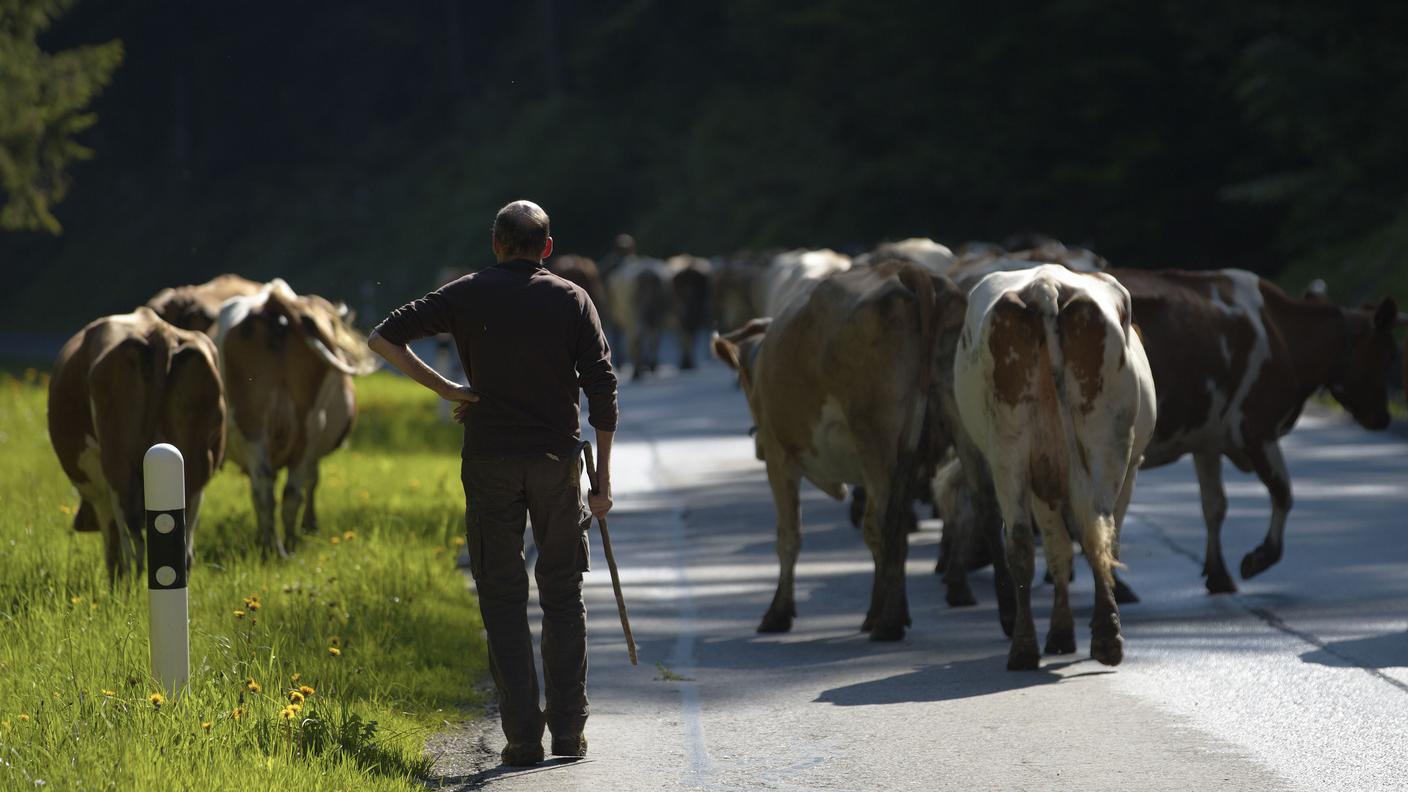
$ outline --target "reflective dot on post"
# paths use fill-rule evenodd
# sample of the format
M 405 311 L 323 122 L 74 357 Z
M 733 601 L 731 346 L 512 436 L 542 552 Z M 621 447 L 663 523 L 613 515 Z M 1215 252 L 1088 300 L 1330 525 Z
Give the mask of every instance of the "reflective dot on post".
M 155 517 L 154 526 L 159 533 L 166 534 L 172 531 L 175 525 L 175 521 L 171 514 L 163 513 Z
M 168 586 L 175 582 L 177 574 L 174 568 L 170 566 L 163 566 L 158 568 L 155 574 L 155 578 L 160 585 Z

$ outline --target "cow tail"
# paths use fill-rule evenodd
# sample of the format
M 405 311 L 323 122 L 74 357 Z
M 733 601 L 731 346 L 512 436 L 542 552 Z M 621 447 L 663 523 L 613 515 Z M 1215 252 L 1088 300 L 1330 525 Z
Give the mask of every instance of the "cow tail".
M 915 296 L 919 323 L 921 356 L 917 371 L 915 392 L 920 400 L 906 434 L 904 448 L 912 453 L 919 450 L 923 431 L 928 422 L 928 412 L 937 407 L 929 396 L 933 380 L 934 359 L 938 341 L 937 293 L 931 275 L 917 264 L 906 262 L 898 270 L 896 274 L 901 283 Z

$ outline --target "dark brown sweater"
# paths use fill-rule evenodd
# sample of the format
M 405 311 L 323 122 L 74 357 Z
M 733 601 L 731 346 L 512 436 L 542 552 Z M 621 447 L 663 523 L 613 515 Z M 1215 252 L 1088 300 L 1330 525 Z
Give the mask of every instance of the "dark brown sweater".
M 444 332 L 453 336 L 470 385 L 483 396 L 479 402 L 470 404 L 466 415 L 462 457 L 479 459 L 537 453 L 571 453 L 580 435 L 578 388 L 587 395 L 590 425 L 601 431 L 615 431 L 618 418 L 617 381 L 597 312 L 583 289 L 553 274 L 533 260 L 511 260 L 461 278 L 395 310 L 375 330 L 393 345 Z

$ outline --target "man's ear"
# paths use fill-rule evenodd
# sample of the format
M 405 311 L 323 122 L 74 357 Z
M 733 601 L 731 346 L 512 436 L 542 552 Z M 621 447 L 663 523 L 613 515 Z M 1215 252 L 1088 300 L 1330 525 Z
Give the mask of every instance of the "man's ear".
M 542 251 L 539 257 L 541 259 L 546 259 L 550 257 L 554 248 L 554 240 L 550 235 L 546 240 Z

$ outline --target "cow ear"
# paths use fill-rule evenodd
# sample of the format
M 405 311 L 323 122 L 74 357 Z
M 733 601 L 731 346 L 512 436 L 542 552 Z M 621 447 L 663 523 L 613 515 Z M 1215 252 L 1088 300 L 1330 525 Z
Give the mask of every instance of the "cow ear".
M 1398 310 L 1395 301 L 1390 297 L 1385 297 L 1378 305 L 1375 311 L 1374 318 L 1374 325 L 1377 331 L 1392 328 L 1398 318 Z
M 736 371 L 740 370 L 740 360 L 738 354 L 738 346 L 715 333 L 711 340 L 711 349 L 715 357 L 723 362 L 732 369 Z

